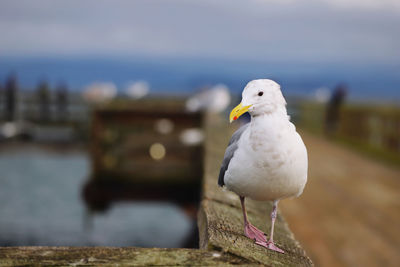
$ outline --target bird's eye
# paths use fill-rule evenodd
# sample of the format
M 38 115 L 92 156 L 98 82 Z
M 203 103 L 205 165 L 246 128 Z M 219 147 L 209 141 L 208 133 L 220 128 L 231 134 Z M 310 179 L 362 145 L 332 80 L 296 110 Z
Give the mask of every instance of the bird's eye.
M 258 96 L 262 96 L 263 94 L 263 92 L 259 92 L 258 95 Z

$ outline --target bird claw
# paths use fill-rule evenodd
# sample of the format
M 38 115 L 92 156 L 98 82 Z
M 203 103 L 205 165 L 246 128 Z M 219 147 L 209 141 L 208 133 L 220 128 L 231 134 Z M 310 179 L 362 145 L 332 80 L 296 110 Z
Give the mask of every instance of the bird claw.
M 276 246 L 273 241 L 263 242 L 256 241 L 255 244 L 259 245 L 271 250 L 284 254 L 285 252 L 281 249 Z
M 248 223 L 245 227 L 244 231 L 246 236 L 251 239 L 257 242 L 267 242 L 266 235 L 265 233 L 254 226 L 252 224 Z

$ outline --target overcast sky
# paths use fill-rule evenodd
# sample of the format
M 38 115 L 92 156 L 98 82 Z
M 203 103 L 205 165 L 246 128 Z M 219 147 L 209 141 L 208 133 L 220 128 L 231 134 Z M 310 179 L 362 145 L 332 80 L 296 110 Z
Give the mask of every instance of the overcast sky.
M 156 56 L 179 57 L 208 57 L 212 58 L 242 60 L 314 62 L 395 63 L 400 61 L 400 0 L 330 0 L 308 1 L 291 0 L 195 1 L 180 0 L 108 1 L 91 0 L 73 1 L 41 0 L 0 0 L 0 56 L 90 56 L 113 57 Z

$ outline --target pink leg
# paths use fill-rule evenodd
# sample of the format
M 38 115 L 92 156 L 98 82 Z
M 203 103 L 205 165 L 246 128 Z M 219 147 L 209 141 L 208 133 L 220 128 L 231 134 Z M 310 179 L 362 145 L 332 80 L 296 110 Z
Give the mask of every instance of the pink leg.
M 271 214 L 271 228 L 270 239 L 266 242 L 262 242 L 256 241 L 256 244 L 267 248 L 280 253 L 284 253 L 284 251 L 276 246 L 274 243 L 273 238 L 274 228 L 275 220 L 277 216 L 277 207 L 278 201 L 274 201 L 273 206 L 273 208 Z
M 245 235 L 249 238 L 254 240 L 257 242 L 261 242 L 265 243 L 267 241 L 264 232 L 263 232 L 254 226 L 248 221 L 247 214 L 245 206 L 245 199 L 244 197 L 240 197 L 241 204 L 243 213 L 244 221 L 244 229 Z

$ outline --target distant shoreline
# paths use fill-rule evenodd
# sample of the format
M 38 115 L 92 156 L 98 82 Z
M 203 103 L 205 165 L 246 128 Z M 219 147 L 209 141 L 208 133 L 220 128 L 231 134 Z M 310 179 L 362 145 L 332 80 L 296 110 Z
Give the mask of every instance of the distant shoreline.
M 371 64 L 315 62 L 268 62 L 242 61 L 194 58 L 189 59 L 169 58 L 145 58 L 141 57 L 124 59 L 102 58 L 64 58 L 60 57 L 50 58 L 20 58 L 0 57 L 0 86 L 4 83 L 6 78 L 10 73 L 16 72 L 21 89 L 35 89 L 41 80 L 46 80 L 52 88 L 62 82 L 66 83 L 70 91 L 79 92 L 89 84 L 93 82 L 113 82 L 121 93 L 129 82 L 143 80 L 149 83 L 151 94 L 167 93 L 172 94 L 190 94 L 203 87 L 222 83 L 228 86 L 233 94 L 238 94 L 249 80 L 260 78 L 271 78 L 281 83 L 285 95 L 299 95 L 310 98 L 318 88 L 324 87 L 332 90 L 338 83 L 346 83 L 349 88 L 349 99 L 373 101 L 373 100 L 400 101 L 400 81 L 399 64 L 383 64 L 371 62 Z

